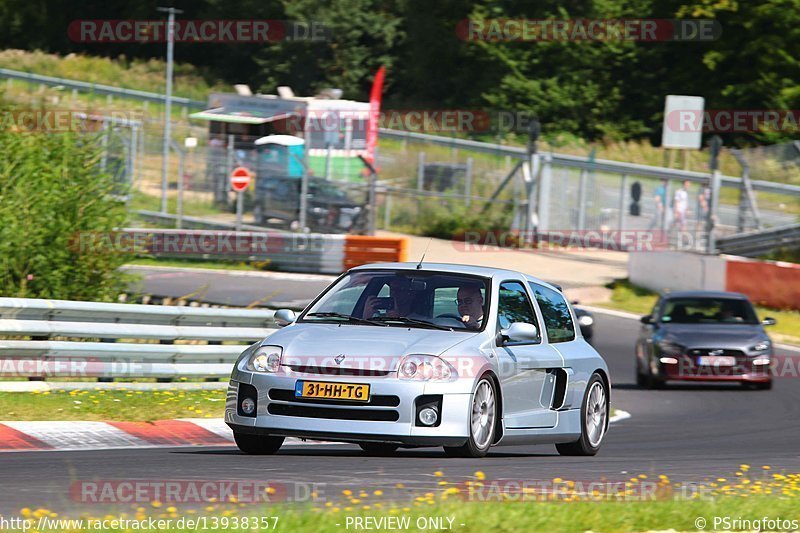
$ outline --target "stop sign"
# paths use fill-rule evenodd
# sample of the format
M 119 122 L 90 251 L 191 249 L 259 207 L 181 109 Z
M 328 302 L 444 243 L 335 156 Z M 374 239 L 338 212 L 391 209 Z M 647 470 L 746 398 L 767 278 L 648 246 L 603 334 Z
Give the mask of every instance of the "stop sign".
M 246 168 L 242 167 L 238 167 L 233 170 L 230 178 L 232 190 L 236 192 L 241 192 L 247 189 L 250 183 L 251 178 L 250 173 Z

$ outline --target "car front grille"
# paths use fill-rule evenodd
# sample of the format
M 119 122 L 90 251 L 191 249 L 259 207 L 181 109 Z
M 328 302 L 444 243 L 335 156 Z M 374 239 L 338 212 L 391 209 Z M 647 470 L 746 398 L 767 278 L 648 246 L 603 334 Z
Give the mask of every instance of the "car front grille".
M 330 367 L 326 367 L 303 365 L 289 365 L 289 368 L 294 372 L 298 373 L 315 374 L 333 376 L 355 376 L 378 377 L 384 377 L 397 372 L 390 370 L 373 370 L 353 368 Z
M 299 398 L 295 396 L 294 390 L 273 388 L 268 391 L 269 400 L 268 413 L 275 415 L 308 418 L 350 420 L 383 421 L 393 422 L 399 420 L 399 412 L 393 408 L 400 406 L 400 398 L 395 395 L 372 395 L 367 403 L 349 400 L 308 398 Z
M 364 402 L 332 399 L 302 398 L 296 397 L 294 390 L 282 389 L 269 389 L 269 398 L 272 400 L 310 404 L 335 405 L 347 405 L 371 407 L 397 407 L 400 403 L 400 397 L 393 395 L 372 395 L 368 402 Z
M 394 410 L 362 409 L 344 408 L 322 408 L 318 406 L 285 404 L 281 403 L 270 403 L 268 407 L 269 414 L 283 416 L 324 419 L 355 420 L 395 422 L 399 419 L 399 413 Z
M 702 349 L 694 349 L 688 350 L 688 354 L 694 357 L 701 356 L 705 356 L 712 355 L 710 352 L 715 352 L 713 355 L 724 356 L 729 356 L 736 357 L 738 362 L 740 358 L 745 359 L 746 357 L 743 351 L 730 349 L 724 349 L 704 348 Z M 723 353 L 718 353 L 721 351 Z
M 707 375 L 711 377 L 715 377 L 734 376 L 764 370 L 764 367 L 752 366 L 752 357 L 748 357 L 742 350 L 727 349 L 703 348 L 701 349 L 691 349 L 687 351 L 687 354 L 681 357 L 681 371 L 687 375 Z M 734 357 L 736 361 L 735 366 L 706 366 L 698 364 L 698 358 L 704 356 L 717 356 Z

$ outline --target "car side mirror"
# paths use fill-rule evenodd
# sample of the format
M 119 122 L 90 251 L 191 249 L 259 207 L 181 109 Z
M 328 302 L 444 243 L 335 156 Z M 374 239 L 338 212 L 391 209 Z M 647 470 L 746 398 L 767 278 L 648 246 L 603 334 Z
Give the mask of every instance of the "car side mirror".
M 654 323 L 654 320 L 652 315 L 648 315 L 641 317 L 640 322 L 643 324 L 649 325 Z
M 276 311 L 273 318 L 278 327 L 284 327 L 291 324 L 295 322 L 296 318 L 296 315 L 294 311 L 289 309 L 281 309 Z
M 765 317 L 760 323 L 764 326 L 772 326 L 776 324 L 777 322 L 775 318 L 769 317 Z
M 535 325 L 521 322 L 516 322 L 511 324 L 508 328 L 502 329 L 500 333 L 503 342 L 515 342 L 538 341 L 539 337 L 538 329 Z

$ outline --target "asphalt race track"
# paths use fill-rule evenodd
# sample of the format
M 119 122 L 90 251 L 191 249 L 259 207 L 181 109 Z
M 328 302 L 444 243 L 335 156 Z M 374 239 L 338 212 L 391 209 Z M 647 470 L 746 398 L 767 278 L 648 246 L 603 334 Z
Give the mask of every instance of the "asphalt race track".
M 323 484 L 319 495 L 339 494 L 342 489 L 393 487 L 399 482 L 410 488 L 435 487 L 439 479 L 432 474 L 439 469 L 449 481 L 459 481 L 481 469 L 488 479 L 549 480 L 556 477 L 581 481 L 624 480 L 636 474 L 667 475 L 674 481 L 699 482 L 720 476 L 731 476 L 743 462 L 754 468 L 769 464 L 774 472 L 800 470 L 800 380 L 796 377 L 777 378 L 773 391 L 751 391 L 735 386 L 673 386 L 661 391 L 642 390 L 634 386 L 632 348 L 639 322 L 607 315 L 596 315 L 596 346 L 607 359 L 612 373 L 612 406 L 630 412 L 633 418 L 614 423 L 598 456 L 591 458 L 560 457 L 552 445 L 496 448 L 484 459 L 449 459 L 438 449 L 401 450 L 393 457 L 366 457 L 356 446 L 322 444 L 285 447 L 275 456 L 250 457 L 241 454 L 234 448 L 178 448 L 76 452 L 17 452 L 0 454 L 0 514 L 40 505 L 53 509 L 75 509 L 77 504 L 70 499 L 69 486 L 78 480 L 236 480 Z M 778 354 L 800 360 L 800 353 L 778 350 Z

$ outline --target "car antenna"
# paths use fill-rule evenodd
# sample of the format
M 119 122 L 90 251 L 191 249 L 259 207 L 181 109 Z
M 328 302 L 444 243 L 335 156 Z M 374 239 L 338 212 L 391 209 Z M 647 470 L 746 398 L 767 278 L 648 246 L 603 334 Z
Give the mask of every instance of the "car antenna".
M 428 240 L 428 242 L 420 260 L 416 267 L 417 270 L 420 270 L 422 266 L 423 261 L 430 245 L 432 238 Z

